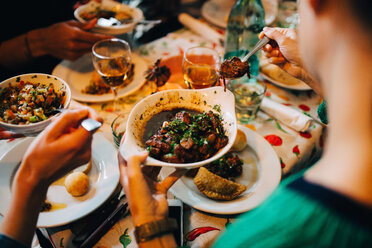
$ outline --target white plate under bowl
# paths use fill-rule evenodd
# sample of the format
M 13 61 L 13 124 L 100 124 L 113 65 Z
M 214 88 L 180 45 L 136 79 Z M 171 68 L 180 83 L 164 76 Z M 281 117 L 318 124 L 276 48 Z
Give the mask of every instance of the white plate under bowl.
M 92 31 L 104 34 L 111 35 L 116 35 L 123 34 L 129 32 L 133 30 L 137 24 L 137 22 L 143 19 L 143 13 L 141 9 L 137 8 L 133 8 L 129 6 L 115 1 L 109 0 L 102 0 L 101 4 L 95 1 L 90 1 L 90 2 L 79 7 L 74 11 L 74 15 L 76 19 L 82 23 L 88 22 L 81 17 L 81 13 L 93 11 L 97 8 L 100 8 L 104 10 L 108 10 L 116 12 L 121 11 L 128 13 L 132 16 L 133 20 L 131 23 L 112 26 L 103 26 L 96 24 Z
M 99 132 L 94 135 L 92 146 L 92 167 L 88 174 L 90 182 L 90 187 L 87 193 L 80 197 L 73 197 L 67 192 L 64 186 L 56 185 L 51 185 L 48 190 L 47 195 L 47 200 L 53 203 L 63 203 L 67 205 L 65 208 L 48 212 L 41 212 L 38 219 L 37 227 L 50 227 L 63 225 L 69 223 L 87 215 L 96 209 L 109 198 L 117 186 L 119 181 L 119 172 L 116 151 L 112 144 Z M 0 193 L 1 197 L 0 206 L 0 213 L 4 215 L 11 199 L 11 186 L 13 177 L 20 163 L 25 152 L 34 138 L 27 138 L 15 146 L 0 159 Z
M 211 199 L 207 197 L 199 191 L 191 178 L 184 176 L 177 181 L 170 189 L 174 195 L 185 203 L 196 209 L 209 213 L 220 214 L 238 214 L 253 209 L 263 202 L 275 189 L 279 184 L 281 177 L 281 171 L 280 162 L 276 153 L 272 147 L 262 136 L 242 125 L 237 126 L 246 135 L 248 146 L 242 151 L 238 153 L 239 157 L 243 160 L 243 172 L 241 176 L 236 179 L 237 182 L 246 185 L 248 189 L 242 195 L 235 199 L 230 201 L 219 201 Z M 171 168 L 163 167 L 159 176 L 163 179 L 175 170 Z
M 232 146 L 236 137 L 237 128 L 237 124 L 235 112 L 235 102 L 233 94 L 228 90 L 224 91 L 223 87 L 218 86 L 205 89 L 196 90 L 186 89 L 167 90 L 156 93 L 145 98 L 135 105 L 128 118 L 126 132 L 126 137 L 124 142 L 120 149 L 121 154 L 127 159 L 132 155 L 137 154 L 145 150 L 145 147 L 142 141 L 145 126 L 152 116 L 166 110 L 179 109 L 187 109 L 196 110 L 201 112 L 206 111 L 212 111 L 221 115 L 223 119 L 222 123 L 225 133 L 229 140 L 226 146 L 221 149 L 213 156 L 205 160 L 191 163 L 169 163 L 158 160 L 149 156 L 144 164 L 149 165 L 183 168 L 195 168 L 211 162 L 217 159 L 226 153 Z M 217 111 L 218 107 L 221 111 Z
M 86 54 L 74 62 L 66 60 L 63 61 L 55 67 L 52 74 L 57 76 L 65 80 L 69 85 L 71 90 L 72 98 L 75 100 L 85 102 L 104 102 L 113 100 L 113 93 L 103 94 L 101 95 L 89 94 L 81 92 L 84 89 L 89 85 L 90 81 L 95 70 L 93 64 L 91 54 Z M 140 57 L 134 53 L 132 53 L 132 62 L 135 66 L 134 71 L 134 76 L 131 82 L 127 86 L 123 88 L 119 88 L 118 93 L 119 98 L 123 97 L 132 93 L 139 89 L 145 82 L 145 73 L 148 66 L 145 60 Z
M 304 91 L 312 90 L 312 88 L 305 83 L 303 82 L 298 83 L 294 84 L 285 84 L 280 82 L 273 79 L 267 75 L 261 72 L 260 73 L 260 74 L 263 78 L 272 83 L 283 88 L 289 89 L 293 90 Z

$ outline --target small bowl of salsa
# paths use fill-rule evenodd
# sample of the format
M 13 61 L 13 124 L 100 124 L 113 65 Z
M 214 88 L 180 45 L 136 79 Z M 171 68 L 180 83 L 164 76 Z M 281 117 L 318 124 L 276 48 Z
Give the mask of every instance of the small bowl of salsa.
M 34 136 L 41 132 L 45 127 L 51 123 L 51 119 L 56 115 L 55 109 L 68 108 L 71 98 L 71 92 L 67 83 L 61 79 L 52 75 L 36 73 L 30 73 L 17 76 L 10 78 L 0 83 L 0 126 L 4 129 L 29 136 Z

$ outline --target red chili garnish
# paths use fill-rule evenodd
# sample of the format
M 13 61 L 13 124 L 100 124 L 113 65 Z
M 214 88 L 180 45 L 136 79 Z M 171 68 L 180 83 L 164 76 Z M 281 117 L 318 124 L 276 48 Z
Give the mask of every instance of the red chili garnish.
M 271 92 L 267 91 L 266 91 L 265 95 L 266 97 L 270 97 L 271 96 Z
M 275 135 L 268 135 L 264 137 L 271 145 L 276 146 L 280 146 L 282 144 L 282 140 L 279 136 Z
M 280 156 L 280 160 L 281 168 L 285 168 L 286 166 L 281 157 Z
M 310 139 L 312 137 L 311 133 L 303 132 L 299 132 L 300 136 L 304 137 L 305 138 Z
M 282 103 L 283 105 L 288 106 L 292 106 L 292 104 L 288 103 Z
M 293 150 L 292 150 L 294 154 L 296 154 L 297 157 L 300 153 L 300 151 L 297 144 L 294 148 L 293 146 Z
M 310 109 L 307 105 L 301 104 L 298 106 L 301 110 L 305 111 L 309 111 Z
M 196 239 L 196 238 L 202 234 L 215 230 L 221 231 L 220 230 L 220 229 L 213 227 L 207 226 L 209 227 L 202 227 L 196 228 L 191 231 L 185 235 L 185 239 L 188 241 L 192 241 Z

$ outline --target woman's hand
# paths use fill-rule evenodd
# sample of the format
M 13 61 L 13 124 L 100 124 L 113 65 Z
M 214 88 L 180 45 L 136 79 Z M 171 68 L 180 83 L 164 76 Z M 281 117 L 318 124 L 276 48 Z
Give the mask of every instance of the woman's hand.
M 90 52 L 94 43 L 100 40 L 112 38 L 112 36 L 110 36 L 87 31 L 94 27 L 98 19 L 94 19 L 84 24 L 74 20 L 67 21 L 54 24 L 48 27 L 31 31 L 28 34 L 29 43 L 32 56 L 37 57 L 45 55 L 51 55 L 60 59 L 75 60 L 77 59 L 86 53 Z
M 28 246 L 30 246 L 36 224 L 41 206 L 45 198 L 48 188 L 51 183 L 76 167 L 89 161 L 91 154 L 91 143 L 93 134 L 85 130 L 79 123 L 86 118 L 96 116 L 97 121 L 102 121 L 92 109 L 88 108 L 66 111 L 61 116 L 57 118 L 31 143 L 24 156 L 21 164 L 14 178 L 12 188 L 12 198 L 6 214 L 2 222 L 0 231 L 10 237 Z
M 24 137 L 24 135 L 17 133 L 11 132 L 13 131 L 8 131 L 4 129 L 1 126 L 0 129 L 0 140 L 7 139 L 11 139 L 15 138 Z
M 300 56 L 297 42 L 297 38 L 295 30 L 291 29 L 277 28 L 271 28 L 265 27 L 261 33 L 260 36 L 261 39 L 264 35 L 273 40 L 279 45 L 277 46 L 272 46 L 270 43 L 264 46 L 263 50 L 270 63 L 276 64 L 293 76 L 297 78 L 301 79 L 302 75 L 302 61 Z
M 120 181 L 125 191 L 126 196 L 128 200 L 133 222 L 136 227 L 142 224 L 166 218 L 168 215 L 168 206 L 166 194 L 168 190 L 187 170 L 177 170 L 160 182 L 156 181 L 161 167 L 157 166 L 140 166 L 147 158 L 148 154 L 144 153 L 130 157 L 127 162 L 118 151 L 118 158 L 121 177 L 120 176 Z
M 31 180 L 31 185 L 40 185 L 48 187 L 53 182 L 78 166 L 88 162 L 91 156 L 91 143 L 93 134 L 84 129 L 80 124 L 83 119 L 90 117 L 94 118 L 98 121 L 103 122 L 91 108 L 84 108 L 64 112 L 60 117 L 52 122 L 32 143 L 25 153 L 21 166 L 16 178 L 27 176 L 28 180 Z
M 296 78 L 301 80 L 308 84 L 316 93 L 323 97 L 323 92 L 319 82 L 312 77 L 304 68 L 300 54 L 298 45 L 297 40 L 297 35 L 295 30 L 291 29 L 277 28 L 273 28 L 265 27 L 258 37 L 262 38 L 264 35 L 276 42 L 277 46 L 274 46 L 270 43 L 264 46 L 263 50 L 270 63 L 277 65 L 285 71 Z

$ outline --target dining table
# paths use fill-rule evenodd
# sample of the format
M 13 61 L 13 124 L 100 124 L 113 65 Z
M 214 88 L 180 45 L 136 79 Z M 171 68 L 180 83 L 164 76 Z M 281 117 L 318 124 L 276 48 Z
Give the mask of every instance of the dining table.
M 279 120 L 262 111 L 258 112 L 256 119 L 243 125 L 264 138 L 273 148 L 280 162 L 281 172 L 281 178 L 283 179 L 294 173 L 310 166 L 318 160 L 322 153 L 325 133 L 325 126 L 321 124 L 317 115 L 317 109 L 322 101 L 321 97 L 311 90 L 294 90 L 279 86 L 264 79 L 260 79 L 266 83 L 267 88 L 265 98 L 293 109 L 314 119 L 307 132 L 296 131 Z M 191 205 L 183 204 L 183 247 L 211 247 L 214 241 L 227 226 L 238 218 L 240 214 L 216 214 L 196 209 Z M 165 59 L 178 55 L 182 55 L 186 49 L 195 46 L 209 47 L 216 50 L 222 57 L 224 50 L 223 46 L 218 42 L 214 42 L 193 32 L 187 28 L 183 28 L 168 34 L 164 37 L 140 46 L 131 52 L 146 61 L 146 66 L 152 66 L 157 59 Z M 94 247 L 138 247 L 134 235 L 134 229 L 129 212 L 125 212 L 115 224 L 98 241 Z M 90 221 L 89 216 L 94 216 L 94 211 L 87 216 L 70 223 L 60 226 L 48 228 L 40 228 L 44 236 L 56 247 L 76 247 L 71 241 L 74 235 L 73 231 L 84 223 Z M 111 127 L 113 120 L 120 114 L 113 111 L 112 101 L 87 103 L 72 100 L 71 105 L 77 105 L 81 104 L 92 108 L 98 112 L 104 121 L 102 126 L 98 131 L 115 147 Z M 145 83 L 138 90 L 119 99 L 118 104 L 121 110 L 120 115 L 128 116 L 136 103 L 153 93 L 151 84 Z M 20 138 L 0 141 L 0 157 L 7 153 L 26 138 Z M 168 192 L 168 199 L 178 199 L 172 193 Z M 39 248 L 39 244 L 35 239 L 32 246 Z M 223 35 L 223 30 L 215 27 L 214 28 Z

